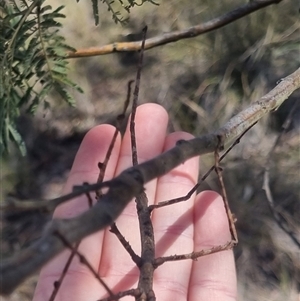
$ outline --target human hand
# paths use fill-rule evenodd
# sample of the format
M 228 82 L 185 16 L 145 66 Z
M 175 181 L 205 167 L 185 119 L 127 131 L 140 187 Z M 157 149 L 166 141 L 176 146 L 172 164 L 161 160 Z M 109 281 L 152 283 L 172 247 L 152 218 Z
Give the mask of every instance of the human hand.
M 212 191 L 205 191 L 196 196 L 195 194 L 187 201 L 153 210 L 152 217 L 156 246 L 156 257 L 189 253 L 223 244 L 230 240 L 228 223 L 222 199 L 218 194 Z M 188 260 L 166 262 L 155 270 L 153 289 L 159 301 L 179 300 L 200 301 L 236 301 L 237 287 L 233 252 L 228 250 L 198 258 L 196 261 Z M 89 236 L 80 243 L 79 250 L 110 288 L 115 293 L 137 287 L 139 271 L 114 234 L 107 229 Z M 138 107 L 135 121 L 138 158 L 141 163 L 154 157 L 175 145 L 176 141 L 183 139 L 187 140 L 193 137 L 189 134 L 179 131 L 166 136 L 168 117 L 167 113 L 161 106 L 154 104 L 146 104 Z M 100 125 L 89 131 L 85 137 L 77 154 L 63 193 L 69 193 L 74 185 L 80 185 L 84 182 L 95 183 L 99 175 L 98 162 L 103 162 L 115 129 L 109 125 Z M 165 176 L 147 183 L 145 187 L 149 205 L 185 195 L 196 184 L 199 170 L 199 158 L 193 158 L 180 165 Z M 75 257 L 59 290 L 56 301 L 95 301 L 105 297 L 107 293 L 90 271 Z M 33 301 L 47 301 L 52 292 L 54 282 L 57 281 L 70 254 L 68 249 L 56 257 L 42 269 L 35 293 Z M 119 136 L 116 142 L 105 173 L 105 182 L 132 165 L 130 135 L 128 126 L 123 141 Z M 119 229 L 136 253 L 140 254 L 140 237 L 135 202 L 130 202 L 116 222 Z M 88 209 L 86 197 L 81 196 L 58 207 L 54 214 L 54 218 L 71 218 Z M 134 300 L 130 295 L 121 300 Z

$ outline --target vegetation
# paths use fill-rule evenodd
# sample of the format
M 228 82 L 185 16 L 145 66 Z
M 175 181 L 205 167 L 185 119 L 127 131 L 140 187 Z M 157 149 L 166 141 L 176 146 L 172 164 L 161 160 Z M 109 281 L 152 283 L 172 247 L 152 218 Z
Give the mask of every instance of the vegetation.
M 65 172 L 69 169 L 78 144 L 85 132 L 94 125 L 103 122 L 112 122 L 120 111 L 126 90 L 127 81 L 134 77 L 137 60 L 137 53 L 117 53 L 106 56 L 86 57 L 74 60 L 65 59 L 71 51 L 118 42 L 129 42 L 140 38 L 139 33 L 145 21 L 149 27 L 149 37 L 158 36 L 166 32 L 179 31 L 219 16 L 239 5 L 241 1 L 227 1 L 212 5 L 212 1 L 161 3 L 158 7 L 144 2 L 140 8 L 129 1 L 123 12 L 121 2 L 107 8 L 113 13 L 114 21 L 123 23 L 123 27 L 115 25 L 104 6 L 97 7 L 98 2 L 73 4 L 63 9 L 58 1 L 21 1 L 5 2 L 1 10 L 1 23 L 0 52 L 1 60 L 0 105 L 1 153 L 8 147 L 10 138 L 17 142 L 23 152 L 27 149 L 27 157 L 22 158 L 14 152 L 2 162 L 6 172 L 1 181 L 10 185 L 3 192 L 13 192 L 15 197 L 24 199 L 56 196 L 63 181 Z M 172 128 L 190 131 L 196 136 L 216 129 L 244 107 L 256 100 L 274 87 L 279 79 L 293 72 L 299 64 L 299 30 L 297 1 L 283 1 L 277 5 L 268 7 L 217 30 L 192 39 L 182 40 L 146 51 L 140 91 L 141 102 L 153 101 L 161 104 L 168 109 L 172 118 Z M 297 261 L 292 243 L 278 230 L 261 191 L 264 169 L 271 146 L 300 91 L 294 93 L 280 109 L 254 127 L 226 159 L 224 177 L 232 206 L 237 218 L 240 243 L 235 252 L 239 275 L 241 300 L 293 300 L 299 280 L 297 276 Z M 299 152 L 298 129 L 299 109 L 296 109 L 287 133 L 273 155 L 274 160 L 271 166 L 271 184 L 276 204 L 296 231 L 299 227 L 299 187 L 298 180 Z M 15 215 L 6 219 L 4 253 L 9 253 L 29 244 L 26 231 L 30 232 L 48 219 L 34 215 L 16 219 Z M 213 158 L 205 157 L 202 163 L 202 171 L 213 164 Z M 206 181 L 206 187 L 217 189 L 214 177 Z M 36 114 L 33 119 L 26 112 Z M 96 21 L 100 27 L 92 27 Z M 12 223 L 17 231 L 12 232 Z M 75 91 L 86 91 L 82 95 Z M 17 174 L 10 170 L 20 170 Z M 257 279 L 262 285 L 257 287 Z
M 70 105 L 74 106 L 74 99 L 66 88 L 71 87 L 83 92 L 79 86 L 67 78 L 68 63 L 66 59 L 67 51 L 76 51 L 73 47 L 68 45 L 59 30 L 62 26 L 60 20 L 66 17 L 62 12 L 64 6 L 53 9 L 49 2 L 44 0 L 20 0 L 14 0 L 9 2 L 5 0 L 0 8 L 1 24 L 0 56 L 1 62 L 0 71 L 0 101 L 1 105 L 0 128 L 0 157 L 3 152 L 8 150 L 8 142 L 11 138 L 17 144 L 24 155 L 26 150 L 21 137 L 16 128 L 16 119 L 20 114 L 20 110 L 25 107 L 28 112 L 34 114 L 41 103 L 46 110 L 50 106 L 47 97 L 52 93 L 56 93 Z M 111 1 L 103 0 L 116 23 L 124 24 L 126 20 L 122 17 L 120 12 L 115 10 Z M 98 0 L 93 0 L 92 5 L 95 24 L 99 25 Z M 123 8 L 129 13 L 131 8 L 136 5 L 136 1 L 131 1 L 126 5 L 119 1 Z

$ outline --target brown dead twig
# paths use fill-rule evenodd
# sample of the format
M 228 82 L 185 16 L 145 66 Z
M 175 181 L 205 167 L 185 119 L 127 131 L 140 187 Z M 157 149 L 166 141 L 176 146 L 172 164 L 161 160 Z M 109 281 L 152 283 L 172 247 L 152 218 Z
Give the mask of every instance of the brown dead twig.
M 140 275 L 138 283 L 138 288 L 141 294 L 135 299 L 138 301 L 148 300 L 149 301 L 156 301 L 155 294 L 153 290 L 153 276 L 155 268 L 153 264 L 155 257 L 155 243 L 153 227 L 151 219 L 151 215 L 148 209 L 148 199 L 144 190 L 135 199 L 139 223 L 141 244 L 141 259 L 138 266 L 140 271 Z M 141 52 L 138 67 L 135 86 L 130 124 L 132 155 L 133 166 L 138 166 L 138 158 L 136 141 L 135 130 L 135 117 L 137 108 L 139 92 L 140 82 L 144 50 L 147 30 L 147 26 L 143 30 L 143 38 L 141 48 Z
M 192 38 L 219 28 L 224 26 L 254 12 L 267 6 L 280 3 L 283 0 L 262 0 L 260 1 L 251 1 L 221 16 L 215 18 L 207 22 L 182 30 L 166 33 L 146 40 L 144 49 L 146 50 L 181 40 L 183 39 Z M 118 42 L 98 47 L 93 47 L 86 49 L 80 49 L 73 52 L 68 52 L 65 58 L 77 58 L 94 56 L 110 54 L 116 52 L 132 52 L 141 50 L 142 41 L 138 41 L 134 42 Z
M 148 208 L 150 212 L 154 209 L 159 208 L 177 203 L 188 200 L 192 195 L 194 193 L 195 193 L 200 186 L 206 179 L 215 168 L 215 166 L 212 166 L 201 178 L 199 182 L 184 196 L 169 200 L 165 201 L 162 201 L 157 204 L 150 205 Z M 232 149 L 235 146 L 239 143 L 240 143 L 241 138 L 257 123 L 255 123 L 252 125 L 234 141 L 234 142 L 224 153 L 220 158 L 219 161 L 220 162 L 223 160 Z
M 100 277 L 97 271 L 95 271 L 91 264 L 88 261 L 78 250 L 78 248 L 77 243 L 75 247 L 71 246 L 73 245 L 67 240 L 66 240 L 65 236 L 58 231 L 56 232 L 52 233 L 58 237 L 58 238 L 65 246 L 67 248 L 71 251 L 71 255 L 74 254 L 78 256 L 81 263 L 85 265 L 94 276 L 101 284 L 111 296 L 115 295 L 113 293 L 103 280 Z M 68 261 L 70 261 L 71 260 L 71 256 L 70 256 Z M 56 285 L 59 283 L 55 282 Z M 55 296 L 53 299 L 54 300 Z
M 58 280 L 54 282 L 54 287 L 51 295 L 48 301 L 54 301 L 59 290 L 62 284 L 63 280 L 67 273 L 72 261 L 77 254 L 82 264 L 86 265 L 93 275 L 97 275 L 96 277 L 100 283 L 106 290 L 111 297 L 115 298 L 115 296 L 106 284 L 98 275 L 98 274 L 89 263 L 87 260 L 78 250 L 80 243 L 80 241 L 75 244 L 75 246 L 68 242 L 64 236 L 58 232 L 56 234 L 60 240 L 64 243 L 65 246 L 71 250 L 71 253 L 60 276 Z M 105 157 L 103 161 L 98 163 L 99 173 L 97 183 L 102 183 L 103 181 L 108 162 L 111 156 L 112 151 L 114 147 L 117 137 L 120 131 L 121 125 L 125 118 L 125 116 L 130 100 L 131 90 L 131 86 L 134 80 L 130 80 L 128 83 L 127 96 L 125 101 L 122 113 L 117 117 L 117 125 L 110 144 Z M 130 253 L 130 246 L 125 240 L 114 223 L 111 227 L 111 232 L 115 233 L 126 250 Z M 96 190 L 96 198 L 99 202 L 103 195 L 102 190 Z M 91 208 L 93 204 L 92 196 L 88 193 L 86 195 L 88 200 L 89 208 Z
M 195 156 L 213 152 L 219 147 L 229 143 L 238 137 L 247 129 L 266 114 L 278 108 L 294 91 L 300 87 L 300 67 L 295 72 L 283 79 L 274 89 L 244 110 L 232 118 L 222 127 L 217 131 L 180 143 L 170 150 L 146 162 L 127 169 L 111 181 L 89 185 L 84 185 L 76 188 L 76 196 L 108 186 L 108 191 L 94 207 L 72 219 L 57 219 L 50 222 L 46 228 L 41 239 L 28 248 L 1 262 L 0 269 L 1 294 L 8 294 L 27 277 L 42 266 L 65 248 L 64 243 L 57 237 L 56 233 L 60 233 L 69 243 L 74 243 L 95 232 L 105 228 L 113 223 L 129 202 L 143 191 L 144 184 L 167 173 L 183 162 Z M 46 201 L 42 204 L 56 203 L 62 200 L 71 200 L 74 196 L 74 192 L 54 200 Z

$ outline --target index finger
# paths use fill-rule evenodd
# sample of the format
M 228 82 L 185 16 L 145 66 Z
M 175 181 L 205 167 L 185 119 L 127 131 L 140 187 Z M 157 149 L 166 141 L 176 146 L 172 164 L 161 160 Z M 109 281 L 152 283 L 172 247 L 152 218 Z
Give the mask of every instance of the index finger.
M 73 185 L 81 185 L 85 182 L 96 183 L 99 173 L 98 162 L 102 162 L 105 158 L 107 151 L 111 143 L 115 128 L 109 125 L 101 125 L 94 128 L 87 133 L 78 151 L 67 181 L 63 191 L 64 194 L 72 191 Z M 55 300 L 70 300 L 71 296 L 76 296 L 76 300 L 86 300 L 87 296 L 91 300 L 97 300 L 99 293 L 100 283 L 84 265 L 75 257 L 61 286 Z M 58 280 L 67 261 L 70 255 L 70 251 L 66 250 L 60 254 L 51 261 L 42 269 L 36 289 L 33 301 L 41 301 L 48 300 L 52 293 L 54 286 L 54 282 Z M 89 262 L 96 271 L 98 268 L 101 254 L 104 231 L 100 231 L 83 239 L 79 247 L 79 251 Z M 56 209 L 54 214 L 54 218 L 70 218 L 76 216 L 85 211 L 89 208 L 87 197 L 84 195 L 63 204 Z M 105 180 L 109 180 L 113 177 L 117 163 L 120 149 L 120 137 L 118 137 L 108 163 L 105 174 Z M 95 199 L 95 193 L 91 197 Z

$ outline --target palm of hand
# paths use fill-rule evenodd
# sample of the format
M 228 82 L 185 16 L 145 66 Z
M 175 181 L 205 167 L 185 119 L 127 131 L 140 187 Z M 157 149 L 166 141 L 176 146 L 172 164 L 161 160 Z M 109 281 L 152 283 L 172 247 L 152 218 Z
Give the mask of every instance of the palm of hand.
M 221 197 L 213 191 L 207 191 L 191 197 L 188 201 L 154 210 L 152 219 L 156 244 L 155 251 L 156 257 L 189 253 L 213 247 L 224 243 L 230 239 L 227 219 Z M 226 251 L 199 258 L 197 261 L 187 260 L 168 262 L 157 268 L 154 274 L 153 290 L 157 300 L 185 300 L 194 301 L 203 300 L 218 301 L 236 300 L 236 278 L 232 251 Z M 140 272 L 114 234 L 106 230 L 94 234 L 86 238 L 81 242 L 79 250 L 91 264 L 114 293 L 137 287 Z M 177 132 L 166 136 L 168 117 L 164 109 L 158 105 L 149 104 L 138 107 L 136 118 L 136 134 L 139 163 L 147 160 L 174 146 L 179 139 L 191 139 L 191 134 Z M 87 134 L 78 152 L 63 193 L 70 192 L 73 186 L 87 182 L 91 183 L 96 182 L 99 172 L 96 164 L 103 161 L 112 138 L 114 127 L 107 125 L 102 125 L 94 128 Z M 184 195 L 194 186 L 197 180 L 199 168 L 198 158 L 193 158 L 157 180 L 152 181 L 145 186 L 149 205 Z M 75 257 L 55 300 L 67 300 L 78 301 L 99 300 L 108 294 L 87 268 Z M 53 284 L 59 277 L 70 252 L 65 251 L 48 264 L 41 273 L 33 301 L 48 300 L 53 290 Z M 110 179 L 131 165 L 131 149 L 129 128 L 122 140 L 118 137 L 108 164 L 105 175 L 105 181 Z M 118 227 L 135 252 L 140 255 L 140 235 L 135 203 L 131 202 L 116 222 Z M 55 211 L 54 218 L 69 218 L 77 215 L 88 208 L 86 198 L 83 196 L 62 205 Z M 121 300 L 133 300 L 130 295 Z

